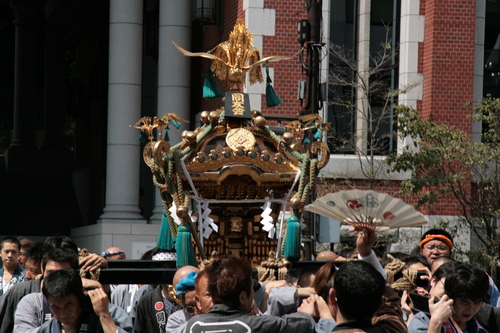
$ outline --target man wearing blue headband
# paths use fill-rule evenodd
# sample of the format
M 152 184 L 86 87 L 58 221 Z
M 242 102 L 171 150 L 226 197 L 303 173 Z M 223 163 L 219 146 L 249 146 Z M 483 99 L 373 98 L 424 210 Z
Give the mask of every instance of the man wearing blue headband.
M 102 251 L 102 257 L 107 260 L 122 260 L 126 259 L 126 257 L 125 252 L 121 249 L 117 247 L 109 247 L 111 248 L 107 248 L 103 253 Z
M 199 313 L 196 303 L 196 298 L 195 283 L 199 270 L 195 269 L 189 271 L 186 276 L 182 277 L 175 286 L 176 292 L 184 308 L 170 315 L 167 322 L 166 331 L 169 332 L 182 332 L 187 322 L 193 316 Z M 185 275 L 185 270 L 181 273 L 182 267 L 175 275 Z M 176 278 L 174 275 L 174 280 L 176 283 Z

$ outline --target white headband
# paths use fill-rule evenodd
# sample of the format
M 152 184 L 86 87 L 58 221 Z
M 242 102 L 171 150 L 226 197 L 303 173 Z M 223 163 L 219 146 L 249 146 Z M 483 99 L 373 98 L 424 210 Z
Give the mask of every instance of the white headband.
M 161 252 L 152 256 L 152 260 L 163 261 L 176 261 L 177 259 L 177 257 L 176 252 Z

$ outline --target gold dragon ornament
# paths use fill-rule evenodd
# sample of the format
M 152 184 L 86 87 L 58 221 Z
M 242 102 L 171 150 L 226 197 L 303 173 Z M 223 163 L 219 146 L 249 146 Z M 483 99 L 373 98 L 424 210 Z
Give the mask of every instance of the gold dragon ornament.
M 260 59 L 260 55 L 259 51 L 253 44 L 253 35 L 244 24 L 243 19 L 238 19 L 227 41 L 221 43 L 207 53 L 200 52 L 196 53 L 190 52 L 181 47 L 174 42 L 173 43 L 180 52 L 186 56 L 207 58 L 213 60 L 211 69 L 220 80 L 227 80 L 231 91 L 243 91 L 247 72 L 249 73 L 249 78 L 250 84 L 263 81 L 262 71 L 259 65 L 266 62 L 273 61 L 278 61 L 292 58 L 294 56 L 271 56 Z

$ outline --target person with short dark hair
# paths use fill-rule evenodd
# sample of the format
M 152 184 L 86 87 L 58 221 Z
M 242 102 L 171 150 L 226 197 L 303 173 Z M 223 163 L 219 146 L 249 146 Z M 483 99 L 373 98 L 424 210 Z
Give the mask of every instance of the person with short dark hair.
M 450 233 L 442 229 L 431 229 L 423 234 L 420 244 L 420 253 L 425 256 L 431 266 L 434 260 L 440 257 L 452 257 L 452 251 L 454 247 L 454 240 Z M 500 293 L 492 278 L 488 276 L 489 284 L 488 294 L 490 295 L 489 305 L 496 306 L 500 303 Z
M 36 279 L 23 282 L 15 285 L 1 298 L 0 305 L 0 333 L 10 333 L 14 330 L 15 314 L 16 310 L 18 307 L 22 298 L 29 294 L 36 293 L 40 293 L 43 276 Z M 62 256 L 67 257 L 68 253 L 73 255 L 72 262 L 78 265 L 77 246 L 69 237 L 63 236 L 50 236 L 42 243 L 42 258 L 40 259 L 40 263 L 42 270 L 42 275 L 44 267 L 41 264 L 44 254 L 56 248 L 65 252 Z M 29 328 L 35 325 L 34 327 L 38 327 L 42 324 L 34 324 L 31 318 L 26 320 Z M 45 319 L 42 315 L 41 320 Z M 58 260 L 55 256 L 53 259 Z M 28 302 L 26 300 L 22 302 Z
M 412 276 L 417 271 L 414 283 L 416 284 L 414 291 L 422 295 L 427 295 L 428 283 L 431 275 L 430 266 L 428 262 L 424 256 L 419 254 L 420 255 L 415 255 L 409 256 L 403 261 L 406 267 L 409 271 L 409 276 Z
M 18 237 L 18 241 L 19 240 L 21 245 L 18 258 L 18 264 L 22 267 L 26 269 L 25 265 L 26 265 L 27 258 L 26 257 L 26 253 L 35 243 L 34 241 L 26 237 L 22 236 Z
M 14 331 L 19 333 L 36 331 L 43 323 L 52 317 L 47 301 L 40 292 L 43 279 L 53 272 L 63 268 L 72 268 L 78 271 L 79 265 L 79 261 L 76 244 L 69 238 L 64 236 L 54 236 L 47 238 L 47 242 L 44 241 L 42 249 L 46 251 L 43 256 L 41 261 L 42 277 L 35 280 L 23 282 L 15 286 L 5 295 L 7 303 L 0 303 L 0 317 L 2 318 L 0 326 L 0 333 L 5 333 Z M 101 285 L 96 281 L 86 279 L 82 279 L 85 288 L 96 288 Z
M 344 263 L 337 270 L 330 266 L 330 276 L 328 289 L 320 291 L 324 296 L 313 295 L 304 301 L 298 310 L 320 318 L 316 327 L 316 332 L 328 332 L 332 331 L 382 333 L 395 333 L 406 332 L 406 325 L 403 319 L 400 304 L 400 299 L 395 292 L 386 282 L 386 274 L 372 248 L 377 239 L 375 231 L 367 227 L 362 230 L 351 229 L 355 231 L 361 231 L 356 239 L 358 261 L 351 261 Z
M 132 326 L 130 320 L 125 312 L 121 309 L 114 305 L 109 303 L 108 297 L 101 287 L 88 291 L 88 300 L 83 291 L 82 280 L 78 271 L 72 268 L 64 268 L 50 274 L 44 279 L 42 290 L 43 294 L 47 299 L 54 317 L 42 325 L 38 332 L 43 333 L 76 332 L 94 332 L 99 333 L 132 332 Z M 117 312 L 111 313 L 111 309 Z
M 187 324 L 185 332 L 192 333 L 220 330 L 238 332 L 273 332 L 312 332 L 314 328 L 314 321 L 309 315 L 302 313 L 296 313 L 280 317 L 269 316 L 265 315 L 257 316 L 248 315 L 252 310 L 254 295 L 252 275 L 252 267 L 247 259 L 234 256 L 226 256 L 214 261 L 205 269 L 208 279 L 208 290 L 215 304 L 208 313 L 194 316 Z
M 450 233 L 442 229 L 431 229 L 424 233 L 419 244 L 420 249 L 420 253 L 427 258 L 429 265 L 432 264 L 433 260 L 439 257 L 451 257 L 451 252 L 454 246 L 453 238 Z
M 33 292 L 23 297 L 17 305 L 14 317 L 14 331 L 20 333 L 24 333 L 36 331 L 43 323 L 51 319 L 53 315 L 51 311 L 47 300 L 41 292 Z M 71 268 L 78 271 L 78 257 L 73 251 L 57 248 L 49 251 L 42 257 L 42 278 L 45 279 L 52 273 L 65 268 Z M 94 281 L 85 280 L 85 287 L 91 287 L 96 288 L 101 285 Z
M 46 238 L 43 242 L 43 247 L 42 251 L 45 253 L 53 249 L 59 248 L 63 248 L 73 252 L 78 255 L 78 247 L 76 244 L 70 237 L 62 235 L 57 235 L 53 236 L 50 236 Z
M 312 287 L 313 284 L 315 280 L 316 274 L 318 271 L 319 267 L 317 266 L 307 266 L 302 269 L 302 270 L 300 274 L 299 279 L 297 282 L 299 287 Z
M 288 269 L 286 275 L 285 273 L 284 279 L 289 286 L 297 286 L 298 280 L 300 276 L 302 269 L 303 268 L 290 268 L 292 269 Z
M 0 268 L 0 298 L 2 298 L 2 295 L 7 292 L 9 288 L 18 283 L 25 281 L 25 277 L 26 271 L 18 263 L 18 259 L 21 247 L 21 244 L 17 238 L 9 236 L 4 238 L 0 243 L 0 253 L 3 264 L 3 267 Z
M 484 302 L 488 297 L 488 278 L 485 272 L 468 264 L 456 262 L 450 262 L 442 265 L 438 268 L 431 279 L 431 288 L 429 292 L 431 296 L 429 300 L 429 314 L 422 312 L 417 313 L 410 323 L 409 328 L 409 333 L 424 332 L 434 333 L 437 332 L 460 332 L 465 331 L 469 333 L 483 333 L 488 331 L 479 324 L 475 317 Z
M 338 325 L 349 321 L 354 321 L 371 323 L 372 318 L 382 302 L 382 298 L 385 288 L 385 281 L 381 274 L 371 265 L 363 261 L 353 261 L 340 266 L 335 275 L 334 282 L 335 293 L 339 311 L 337 318 Z M 339 320 L 339 315 L 343 320 Z
M 42 242 L 35 242 L 29 249 L 25 254 L 26 258 L 26 262 L 25 266 L 26 272 L 26 280 L 34 280 L 42 273 L 41 266 L 41 262 L 43 257 L 42 246 Z
M 413 255 L 415 256 L 410 256 L 406 257 L 403 261 L 405 264 L 407 268 L 411 269 L 420 270 L 420 271 L 425 270 L 430 272 L 431 267 L 427 260 L 426 260 L 425 256 L 421 255 Z

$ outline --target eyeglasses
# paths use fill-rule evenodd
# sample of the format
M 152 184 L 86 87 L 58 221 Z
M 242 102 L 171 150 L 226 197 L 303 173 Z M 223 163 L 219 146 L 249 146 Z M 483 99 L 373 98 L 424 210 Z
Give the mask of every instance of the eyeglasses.
M 447 246 L 443 245 L 428 245 L 423 247 L 428 251 L 432 251 L 436 249 L 439 251 L 447 251 L 450 249 Z

